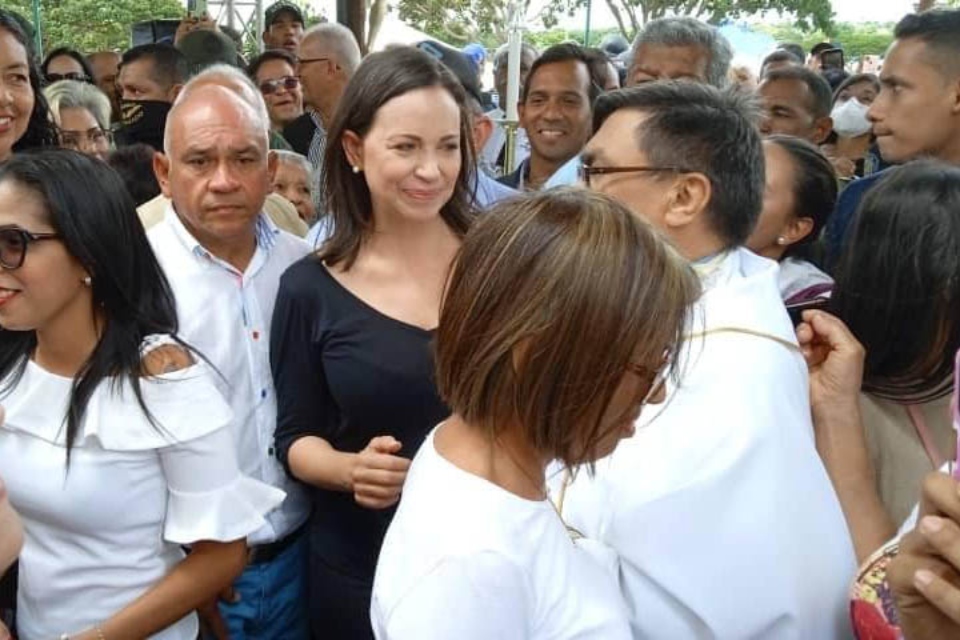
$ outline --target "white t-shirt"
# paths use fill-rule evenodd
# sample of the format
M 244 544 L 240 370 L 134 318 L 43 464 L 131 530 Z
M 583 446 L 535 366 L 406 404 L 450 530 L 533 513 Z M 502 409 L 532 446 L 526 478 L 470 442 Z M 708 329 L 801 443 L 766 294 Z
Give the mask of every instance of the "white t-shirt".
M 140 380 L 144 401 L 160 428 L 149 424 L 127 383 L 102 382 L 93 392 L 71 454 L 69 471 L 65 465 L 65 416 L 73 380 L 50 373 L 29 361 L 20 381 L 2 401 L 8 417 L 0 429 L 0 464 L 12 504 L 21 516 L 26 536 L 20 562 L 18 601 L 18 629 L 21 640 L 45 640 L 79 633 L 117 613 L 159 582 L 185 556 L 180 546 L 202 540 L 229 541 L 241 539 L 264 525 L 264 515 L 283 501 L 283 492 L 243 476 L 239 472 L 230 427 L 232 413 L 212 383 L 214 373 L 202 362 L 183 370 Z M 198 632 L 197 616 L 192 613 L 152 637 L 164 640 L 194 640 Z
M 405 484 L 403 496 L 382 547 L 374 583 L 371 616 L 375 636 L 380 640 L 560 639 L 565 638 L 616 640 L 630 638 L 625 609 L 612 575 L 606 574 L 592 558 L 574 544 L 559 516 L 548 501 L 528 501 L 461 469 L 437 454 L 431 432 L 414 459 Z

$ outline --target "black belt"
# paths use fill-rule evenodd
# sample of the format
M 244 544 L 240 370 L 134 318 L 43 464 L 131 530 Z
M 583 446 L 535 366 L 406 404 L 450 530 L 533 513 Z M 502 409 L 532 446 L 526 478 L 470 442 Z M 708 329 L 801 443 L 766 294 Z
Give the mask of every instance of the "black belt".
M 271 562 L 296 543 L 306 528 L 305 524 L 299 527 L 293 532 L 281 539 L 274 542 L 248 548 L 248 564 L 262 564 Z

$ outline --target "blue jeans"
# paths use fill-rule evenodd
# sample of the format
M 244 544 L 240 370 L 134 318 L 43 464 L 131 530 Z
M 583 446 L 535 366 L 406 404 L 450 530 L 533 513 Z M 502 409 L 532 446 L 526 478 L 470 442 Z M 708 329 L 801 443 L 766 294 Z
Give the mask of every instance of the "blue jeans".
M 231 640 L 307 640 L 309 636 L 306 602 L 307 536 L 303 530 L 298 541 L 269 563 L 250 564 L 235 581 L 233 586 L 240 599 L 235 603 L 219 603 L 221 614 L 228 627 Z

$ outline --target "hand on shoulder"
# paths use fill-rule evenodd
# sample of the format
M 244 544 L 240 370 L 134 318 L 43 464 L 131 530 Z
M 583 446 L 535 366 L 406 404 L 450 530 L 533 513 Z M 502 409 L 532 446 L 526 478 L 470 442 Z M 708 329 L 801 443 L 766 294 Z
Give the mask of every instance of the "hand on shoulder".
M 195 363 L 193 356 L 183 346 L 172 344 L 164 344 L 148 352 L 142 359 L 142 368 L 145 376 L 159 376 L 188 368 Z

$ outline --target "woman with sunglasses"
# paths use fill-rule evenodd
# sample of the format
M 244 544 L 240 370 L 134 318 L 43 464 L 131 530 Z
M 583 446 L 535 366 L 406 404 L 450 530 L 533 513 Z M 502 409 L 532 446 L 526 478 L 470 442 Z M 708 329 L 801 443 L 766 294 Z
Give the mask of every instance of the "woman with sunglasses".
M 264 524 L 263 515 L 282 501 L 283 493 L 240 475 L 233 454 L 230 410 L 216 389 L 213 370 L 177 338 L 175 302 L 119 177 L 103 162 L 71 150 L 18 154 L 0 168 L 0 389 L 7 420 L 0 429 L 0 464 L 12 504 L 22 517 L 26 541 L 20 557 L 17 634 L 21 640 L 147 638 L 194 640 L 199 629 L 195 610 L 228 586 L 246 563 L 246 536 Z
M 286 50 L 277 49 L 267 51 L 253 59 L 247 70 L 248 75 L 259 89 L 266 103 L 271 123 L 271 148 L 291 150 L 290 144 L 282 137 L 283 129 L 303 114 L 303 95 L 297 71 L 298 64 L 296 58 Z
M 607 576 L 572 539 L 546 493 L 546 466 L 554 459 L 572 470 L 611 454 L 620 440 L 631 435 L 643 405 L 663 402 L 663 380 L 674 364 L 668 355 L 682 337 L 689 307 L 700 291 L 692 270 L 649 226 L 611 198 L 584 190 L 564 189 L 521 197 L 493 207 L 468 234 L 457 258 L 441 312 L 436 344 L 438 389 L 454 414 L 429 434 L 411 466 L 398 511 L 387 534 L 378 562 L 371 616 L 377 638 L 395 640 L 518 638 L 630 638 L 627 616 L 613 575 Z
M 18 16 L 0 8 L 0 165 L 9 159 L 15 151 L 39 147 L 56 146 L 58 142 L 56 128 L 49 118 L 47 104 L 42 94 L 39 71 L 35 64 L 31 43 L 24 31 Z
M 87 61 L 81 53 L 68 47 L 59 47 L 48 53 L 41 66 L 41 70 L 46 84 L 50 84 L 63 80 L 69 80 L 92 83 L 94 75 L 92 69 Z

